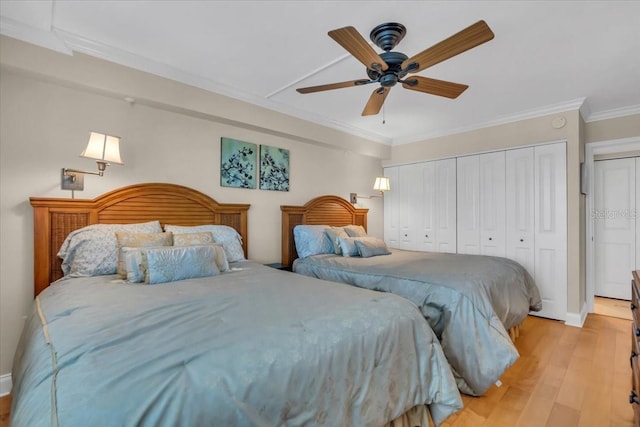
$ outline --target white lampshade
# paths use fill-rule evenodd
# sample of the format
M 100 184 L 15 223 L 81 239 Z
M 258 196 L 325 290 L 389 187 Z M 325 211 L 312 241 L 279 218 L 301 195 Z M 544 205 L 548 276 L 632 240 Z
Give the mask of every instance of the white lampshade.
M 391 190 L 390 189 L 390 181 L 388 177 L 377 177 L 375 181 L 373 189 L 382 192 Z
M 80 155 L 80 156 L 110 163 L 123 164 L 119 150 L 119 146 L 120 138 L 95 132 L 91 132 L 89 141 L 86 148 Z

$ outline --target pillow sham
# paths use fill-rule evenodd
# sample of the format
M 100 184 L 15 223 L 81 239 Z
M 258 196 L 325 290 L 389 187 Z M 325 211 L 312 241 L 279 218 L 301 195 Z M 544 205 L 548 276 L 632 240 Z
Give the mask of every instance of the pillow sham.
M 74 231 L 68 235 L 56 255 L 63 260 L 61 267 L 64 275 L 75 277 L 113 274 L 117 273 L 118 251 L 115 231 L 125 231 L 143 233 L 163 232 L 159 221 L 151 221 L 146 223 L 124 224 L 93 224 Z
M 340 255 L 342 254 L 342 250 L 340 245 L 338 241 L 338 237 L 349 237 L 342 227 L 332 227 L 326 229 L 325 232 L 328 236 L 331 242 L 335 254 Z
M 338 242 L 341 248 L 342 256 L 346 257 L 350 257 L 359 256 L 358 248 L 355 243 L 357 238 L 353 237 L 338 237 Z
M 329 237 L 324 231 L 331 227 L 327 225 L 296 225 L 293 230 L 294 236 L 294 240 L 299 259 L 300 258 L 307 258 L 306 257 L 318 254 L 327 254 L 334 253 L 334 249 Z
M 118 247 L 118 259 L 117 272 L 122 278 L 126 278 L 127 273 L 124 264 L 124 258 L 122 252 L 122 247 L 148 247 L 171 246 L 173 245 L 173 235 L 171 232 L 163 233 L 136 233 L 125 231 L 116 231 L 115 234 Z
M 366 231 L 363 226 L 357 225 L 348 225 L 343 227 L 344 231 L 346 232 L 349 237 L 366 237 L 367 235 Z
M 224 225 L 215 225 L 188 226 L 165 225 L 165 231 L 169 232 L 173 232 L 174 235 L 210 231 L 213 235 L 214 241 L 223 245 L 225 251 L 229 262 L 243 261 L 245 260 L 244 251 L 242 245 L 242 238 L 238 232 L 232 227 Z
M 215 259 L 216 251 L 214 245 L 197 245 L 197 246 L 129 248 L 124 248 L 125 264 L 127 271 L 126 277 L 129 282 L 136 283 L 156 284 L 177 281 L 194 278 L 211 276 L 219 274 Z
M 191 233 L 179 234 L 174 234 L 174 246 L 192 246 L 196 245 L 209 244 L 214 246 L 216 250 L 216 263 L 220 272 L 225 272 L 229 270 L 228 260 L 223 245 L 220 243 L 215 243 L 213 233 L 209 231 L 204 232 Z
M 361 237 L 359 238 L 355 238 L 355 244 L 359 253 L 361 257 L 365 258 L 382 255 L 387 255 L 391 253 L 388 249 L 385 242 L 381 239 L 373 237 Z

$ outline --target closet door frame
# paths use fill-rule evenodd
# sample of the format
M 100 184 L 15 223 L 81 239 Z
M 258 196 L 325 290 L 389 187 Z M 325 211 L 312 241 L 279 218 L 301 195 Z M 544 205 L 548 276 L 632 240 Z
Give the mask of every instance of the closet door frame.
M 587 191 L 585 203 L 586 247 L 586 297 L 587 311 L 593 313 L 594 309 L 595 281 L 595 270 L 594 266 L 595 258 L 594 237 L 595 225 L 595 221 L 591 214 L 594 209 L 594 156 L 601 154 L 611 154 L 628 152 L 640 150 L 640 137 L 633 137 L 585 144 L 585 164 L 587 184 Z M 629 281 L 631 281 L 631 272 L 629 272 Z M 638 234 L 638 227 L 636 227 L 636 234 Z

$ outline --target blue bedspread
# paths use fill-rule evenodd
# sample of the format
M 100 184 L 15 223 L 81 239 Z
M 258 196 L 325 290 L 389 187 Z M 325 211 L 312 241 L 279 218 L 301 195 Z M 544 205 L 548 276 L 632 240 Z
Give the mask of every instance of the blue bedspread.
M 64 279 L 45 290 L 37 299 L 15 355 L 13 373 L 14 382 L 11 421 L 13 426 L 280 426 L 380 426 L 416 406 L 426 404 L 437 424 L 462 406 L 455 381 L 435 335 L 414 305 L 402 298 L 287 273 L 250 262 L 236 263 L 237 270 L 217 276 L 155 285 L 126 284 L 110 276 Z
M 518 359 L 518 353 L 505 328 L 510 328 L 521 323 L 531 310 L 540 310 L 541 299 L 537 288 L 524 268 L 512 260 L 496 257 L 426 252 L 416 252 L 393 249 L 390 255 L 367 258 L 338 256 L 333 254 L 317 255 L 295 261 L 294 272 L 309 276 L 403 296 L 417 305 L 440 339 L 444 351 L 454 371 L 460 390 L 468 394 L 481 395 Z

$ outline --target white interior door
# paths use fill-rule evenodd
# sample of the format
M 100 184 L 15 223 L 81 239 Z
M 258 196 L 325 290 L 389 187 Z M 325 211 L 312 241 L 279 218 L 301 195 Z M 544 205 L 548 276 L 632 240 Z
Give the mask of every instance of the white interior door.
M 436 199 L 435 217 L 436 219 L 436 243 L 435 251 L 442 252 L 456 253 L 456 230 L 457 226 L 456 199 L 456 158 L 435 161 Z
M 566 171 L 566 143 L 559 143 L 534 147 L 534 181 L 535 231 L 534 236 L 535 258 L 534 276 L 542 298 L 542 311 L 530 313 L 539 316 L 562 320 L 566 320 L 567 308 L 567 212 Z
M 400 199 L 399 208 L 400 227 L 399 246 L 401 249 L 412 250 L 418 250 L 421 242 L 419 238 L 421 233 L 422 215 L 423 180 L 422 173 L 423 164 L 419 163 L 399 167 L 399 195 Z
M 480 187 L 480 253 L 484 255 L 505 257 L 505 236 L 505 151 L 483 154 L 479 157 Z
M 636 253 L 636 201 L 637 191 L 636 166 L 637 160 L 633 158 L 596 161 L 594 167 L 595 176 L 594 215 L 595 226 L 594 235 L 595 262 L 594 266 L 595 276 L 595 295 L 628 300 L 631 296 L 629 282 L 631 271 L 635 269 L 637 260 Z
M 535 261 L 534 247 L 534 147 L 506 151 L 506 256 L 518 262 L 525 267 L 531 276 L 535 279 L 534 272 Z
M 457 249 L 458 253 L 467 254 L 480 254 L 480 204 L 479 155 L 457 157 Z
M 635 209 L 633 213 L 635 215 L 636 223 L 636 262 L 635 269 L 640 271 L 640 157 L 636 157 L 636 167 L 635 171 L 636 175 L 635 179 L 636 193 L 636 205 Z
M 436 176 L 435 161 L 432 161 L 423 163 L 422 174 L 422 183 L 423 187 L 422 200 L 422 229 L 419 237 L 420 245 L 419 250 L 426 251 L 435 251 L 436 217 L 437 202 L 436 201 Z

